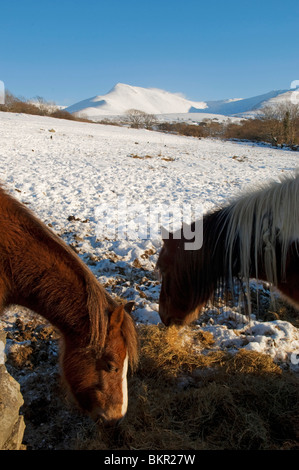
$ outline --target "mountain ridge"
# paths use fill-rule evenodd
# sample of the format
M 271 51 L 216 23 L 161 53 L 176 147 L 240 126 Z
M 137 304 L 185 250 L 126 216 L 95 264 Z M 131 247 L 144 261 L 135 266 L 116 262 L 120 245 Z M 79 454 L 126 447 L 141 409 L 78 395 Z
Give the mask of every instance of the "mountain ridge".
M 65 109 L 72 114 L 83 115 L 95 120 L 104 116 L 123 115 L 131 109 L 137 109 L 146 113 L 155 115 L 170 114 L 207 113 L 228 116 L 237 116 L 255 112 L 262 108 L 265 103 L 271 103 L 283 99 L 289 99 L 292 91 L 288 90 L 275 90 L 256 96 L 244 99 L 238 98 L 210 101 L 195 101 L 189 100 L 179 93 L 172 93 L 161 89 L 153 88 L 144 88 L 121 83 L 117 83 L 106 95 L 98 95 L 78 102 Z

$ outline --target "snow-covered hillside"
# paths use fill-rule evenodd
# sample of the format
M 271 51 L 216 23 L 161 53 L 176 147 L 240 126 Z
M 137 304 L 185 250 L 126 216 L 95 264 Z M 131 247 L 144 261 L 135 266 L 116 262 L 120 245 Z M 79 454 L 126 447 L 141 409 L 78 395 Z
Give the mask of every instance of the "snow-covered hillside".
M 134 314 L 136 321 L 144 323 L 159 323 L 158 311 L 159 283 L 155 276 L 154 269 L 161 246 L 161 238 L 158 232 L 154 237 L 110 237 L 102 209 L 106 207 L 115 208 L 120 199 L 129 207 L 144 208 L 153 207 L 157 209 L 185 203 L 194 206 L 200 206 L 206 211 L 227 202 L 231 197 L 258 184 L 271 180 L 278 180 L 281 175 L 286 175 L 298 168 L 298 153 L 287 150 L 281 150 L 253 144 L 184 137 L 142 130 L 60 120 L 46 117 L 0 113 L 0 180 L 11 193 L 31 209 L 47 224 L 67 242 L 72 244 L 100 281 L 111 293 L 136 302 Z M 290 324 L 282 321 L 260 323 L 254 319 L 251 325 L 236 311 L 226 308 L 217 311 L 213 310 L 205 312 L 214 320 L 204 327 L 214 335 L 217 347 L 234 351 L 241 345 L 247 344 L 246 348 L 268 353 L 279 363 L 293 368 L 298 367 L 291 359 L 293 353 L 299 353 L 299 331 Z M 3 321 L 10 322 L 9 311 Z
M 136 109 L 151 114 L 187 113 L 188 113 L 191 107 L 195 109 L 200 109 L 206 107 L 205 103 L 192 102 L 177 94 L 170 93 L 163 90 L 142 88 L 119 83 L 107 94 L 93 97 L 70 106 L 66 110 L 71 113 L 80 113 L 85 115 L 92 119 L 104 115 L 120 115 L 125 113 L 131 109 Z
M 262 109 L 265 105 L 274 104 L 277 102 L 282 101 L 289 100 L 290 96 L 292 92 L 285 90 L 274 90 L 267 93 L 249 98 L 232 100 L 212 101 L 206 102 L 206 109 L 196 112 L 207 112 L 226 116 L 239 115 L 244 115 L 254 113 Z
M 265 104 L 274 103 L 278 100 L 288 100 L 292 92 L 287 90 L 277 90 L 253 97 L 244 99 L 236 98 L 220 100 L 219 101 L 195 102 L 189 100 L 178 94 L 168 92 L 163 90 L 138 87 L 119 83 L 111 91 L 104 95 L 94 97 L 81 101 L 66 108 L 68 112 L 84 116 L 92 120 L 98 120 L 107 116 L 117 116 L 125 114 L 129 109 L 136 109 L 153 115 L 182 114 L 184 115 L 193 113 L 228 116 L 242 115 L 254 112 L 262 108 Z

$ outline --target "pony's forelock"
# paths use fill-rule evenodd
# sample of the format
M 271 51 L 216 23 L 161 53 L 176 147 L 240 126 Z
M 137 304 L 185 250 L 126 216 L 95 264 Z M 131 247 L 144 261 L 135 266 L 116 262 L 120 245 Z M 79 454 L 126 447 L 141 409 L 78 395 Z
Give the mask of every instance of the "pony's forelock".
M 205 215 L 203 219 L 203 247 L 197 250 L 185 250 L 185 241 L 182 230 L 182 237 L 177 243 L 177 248 L 173 257 L 170 273 L 173 287 L 171 294 L 173 304 L 179 306 L 183 300 L 188 306 L 188 311 L 192 312 L 201 304 L 208 301 L 215 289 L 224 285 L 223 268 L 223 239 L 225 232 L 225 221 L 222 210 L 218 209 Z M 160 270 L 163 264 L 161 258 L 157 264 L 157 270 Z M 160 273 L 163 274 L 163 269 Z
M 136 328 L 134 320 L 128 312 L 124 311 L 124 317 L 122 325 L 122 330 L 123 336 L 127 349 L 129 361 L 132 370 L 135 370 L 138 362 L 138 337 Z

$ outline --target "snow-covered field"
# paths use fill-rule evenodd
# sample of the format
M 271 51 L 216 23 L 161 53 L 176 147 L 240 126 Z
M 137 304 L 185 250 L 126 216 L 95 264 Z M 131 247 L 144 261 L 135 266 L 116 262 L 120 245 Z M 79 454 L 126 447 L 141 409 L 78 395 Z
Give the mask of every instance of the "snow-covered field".
M 261 183 L 278 179 L 298 168 L 298 153 L 254 144 L 184 137 L 148 131 L 60 120 L 46 117 L 0 113 L 0 180 L 9 191 L 32 210 L 68 243 L 72 244 L 103 285 L 113 294 L 137 302 L 134 313 L 137 323 L 159 323 L 158 307 L 159 285 L 154 270 L 161 244 L 161 237 L 147 238 L 109 237 L 101 235 L 105 226 L 99 215 L 104 207 L 116 208 L 120 200 L 131 206 L 143 209 L 186 204 L 193 207 L 200 206 L 206 211 L 225 203 L 232 197 Z M 261 323 L 253 318 L 251 324 L 235 310 L 227 308 L 217 310 L 212 308 L 210 318 L 203 327 L 214 334 L 215 346 L 235 351 L 239 346 L 269 354 L 280 364 L 298 371 L 299 331 L 289 323 L 279 320 Z M 10 322 L 12 313 L 8 312 L 3 318 L 4 323 Z

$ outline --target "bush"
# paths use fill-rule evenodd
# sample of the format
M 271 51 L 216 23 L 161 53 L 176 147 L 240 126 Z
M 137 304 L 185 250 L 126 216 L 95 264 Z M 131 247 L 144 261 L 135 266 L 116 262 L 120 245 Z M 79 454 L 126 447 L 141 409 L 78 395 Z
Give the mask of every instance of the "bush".
M 174 133 L 172 134 L 182 135 L 199 138 L 203 137 L 207 137 L 205 131 L 201 126 L 197 125 L 190 124 L 184 123 L 172 123 L 164 122 L 157 125 L 156 126 L 157 130 L 159 130 L 163 132 Z
M 269 127 L 269 122 L 258 119 L 253 119 L 251 120 L 245 120 L 238 123 L 231 123 L 225 128 L 224 137 L 228 139 L 232 139 L 249 140 L 259 142 L 268 142 L 270 138 Z
M 37 97 L 31 101 L 26 100 L 23 98 L 18 98 L 8 91 L 6 91 L 5 98 L 5 104 L 0 105 L 0 111 L 3 111 L 15 113 L 23 113 L 33 115 L 37 115 L 53 117 L 55 118 L 73 120 L 87 122 L 92 122 L 85 119 L 76 118 L 76 117 L 70 113 L 64 110 L 60 110 L 54 103 L 45 101 L 42 97 Z
M 59 109 L 50 114 L 50 118 L 51 117 L 62 119 L 73 120 L 77 120 L 75 116 L 74 116 L 70 113 L 64 110 L 59 110 Z
M 22 99 L 16 97 L 11 93 L 8 91 L 6 91 L 5 96 L 5 104 L 4 104 L 0 106 L 0 111 L 4 111 L 18 113 L 34 114 L 35 115 L 39 114 L 39 110 L 38 109 L 34 104 L 30 103 L 27 102 Z
M 267 142 L 274 146 L 287 146 L 296 150 L 299 143 L 299 117 L 293 116 L 287 109 L 284 115 L 279 116 L 262 114 L 260 118 L 245 120 L 237 124 L 230 124 L 225 127 L 224 137 L 228 139 L 234 139 L 247 140 L 259 142 Z

